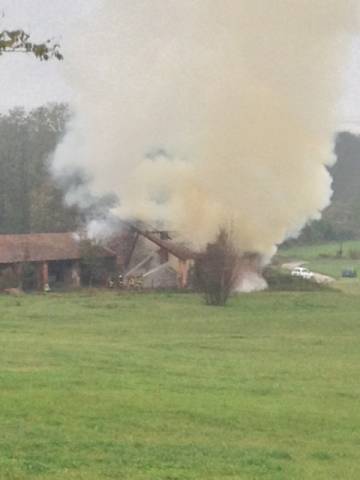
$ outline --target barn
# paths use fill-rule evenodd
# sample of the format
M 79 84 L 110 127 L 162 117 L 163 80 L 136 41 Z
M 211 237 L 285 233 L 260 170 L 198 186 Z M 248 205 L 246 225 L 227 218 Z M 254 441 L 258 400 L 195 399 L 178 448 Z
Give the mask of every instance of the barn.
M 124 276 L 125 284 L 129 284 L 133 278 L 137 279 L 141 278 L 141 285 L 145 288 L 165 288 L 188 289 L 191 285 L 191 271 L 194 264 L 195 254 L 192 250 L 185 245 L 175 240 L 169 232 L 155 229 L 150 226 L 140 222 L 134 223 L 122 222 L 122 235 L 117 235 L 109 241 L 109 245 L 112 250 L 117 252 L 119 270 L 123 272 Z
M 23 288 L 28 289 L 36 289 L 43 290 L 48 285 L 52 286 L 59 285 L 77 287 L 81 284 L 81 243 L 79 235 L 73 232 L 63 233 L 18 234 L 10 235 L 0 235 L 0 278 L 15 279 L 21 278 L 24 283 Z M 101 248 L 100 255 L 111 263 L 116 263 L 116 254 L 107 248 Z

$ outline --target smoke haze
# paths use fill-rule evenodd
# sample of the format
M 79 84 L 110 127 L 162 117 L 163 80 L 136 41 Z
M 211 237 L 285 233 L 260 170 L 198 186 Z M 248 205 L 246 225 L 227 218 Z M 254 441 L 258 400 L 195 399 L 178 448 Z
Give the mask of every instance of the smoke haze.
M 333 137 L 336 127 L 336 109 L 351 36 L 356 27 L 356 1 L 331 0 L 129 0 L 104 0 L 98 12 L 77 27 L 66 55 L 69 79 L 78 92 L 75 119 L 63 144 L 59 147 L 54 160 L 54 173 L 59 176 L 83 169 L 89 178 L 88 187 L 93 195 L 116 194 L 120 202 L 111 212 L 122 218 L 137 218 L 151 222 L 160 221 L 199 248 L 215 238 L 220 226 L 231 225 L 240 249 L 268 254 L 286 238 L 297 233 L 306 222 L 319 216 L 331 198 L 331 180 L 326 167 L 333 162 Z M 81 204 L 85 195 L 82 189 L 71 189 L 70 200 Z

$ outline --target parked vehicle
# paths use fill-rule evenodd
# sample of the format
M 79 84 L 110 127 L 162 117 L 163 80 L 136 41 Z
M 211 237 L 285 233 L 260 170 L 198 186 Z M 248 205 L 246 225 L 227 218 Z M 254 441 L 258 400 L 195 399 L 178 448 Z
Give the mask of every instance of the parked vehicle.
M 342 277 L 347 278 L 356 278 L 357 276 L 357 272 L 353 267 L 349 267 L 344 269 L 343 269 L 342 273 Z
M 291 271 L 291 275 L 295 277 L 299 277 L 305 279 L 309 279 L 307 280 L 313 279 L 314 275 L 315 274 L 308 269 L 304 267 L 296 267 Z

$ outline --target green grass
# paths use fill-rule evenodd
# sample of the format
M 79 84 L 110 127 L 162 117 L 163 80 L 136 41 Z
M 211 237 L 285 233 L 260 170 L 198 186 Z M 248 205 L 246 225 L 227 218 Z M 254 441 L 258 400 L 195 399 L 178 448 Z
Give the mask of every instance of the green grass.
M 335 257 L 338 251 L 340 246 L 340 242 L 328 242 L 330 243 L 319 244 L 305 245 L 301 245 L 295 246 L 288 248 L 281 247 L 279 252 L 282 257 L 292 258 L 290 259 L 296 258 L 302 260 L 312 260 L 318 257 L 323 254 L 330 255 Z M 356 250 L 360 251 L 360 240 L 349 241 L 343 242 L 343 252 L 346 257 L 350 250 Z
M 358 480 L 360 476 L 360 411 L 359 407 L 360 321 L 360 297 L 337 292 L 285 293 L 261 293 L 234 298 L 226 308 L 207 307 L 194 295 L 156 294 L 118 296 L 114 291 L 94 295 L 84 294 L 24 296 L 20 298 L 0 297 L 0 386 L 0 480 L 114 479 L 149 480 L 216 480 L 221 479 L 260 480 Z
M 339 243 L 332 243 L 296 246 L 289 248 L 282 248 L 279 250 L 279 254 L 284 261 L 299 260 L 304 261 L 307 267 L 316 272 L 331 276 L 337 279 L 341 278 L 342 270 L 351 267 L 356 268 L 360 277 L 360 259 L 351 259 L 349 256 L 349 251 L 354 250 L 360 253 L 360 241 L 348 241 L 343 243 L 343 258 L 336 258 L 336 255 L 339 249 Z M 324 259 L 324 255 L 330 256 Z

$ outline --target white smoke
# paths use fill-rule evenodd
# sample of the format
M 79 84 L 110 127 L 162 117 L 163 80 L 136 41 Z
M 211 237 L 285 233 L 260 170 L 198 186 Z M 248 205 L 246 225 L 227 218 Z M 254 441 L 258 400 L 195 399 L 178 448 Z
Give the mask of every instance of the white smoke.
M 88 187 L 93 195 L 116 193 L 120 203 L 111 213 L 124 218 L 133 217 L 152 222 L 161 221 L 199 247 L 214 239 L 220 226 L 232 222 L 240 249 L 268 254 L 287 237 L 296 234 L 309 219 L 318 218 L 322 209 L 328 205 L 331 195 L 331 180 L 326 167 L 333 162 L 333 137 L 337 121 L 336 110 L 350 37 L 356 26 L 356 0 L 105 0 L 97 13 L 79 25 L 66 53 L 70 80 L 77 91 L 76 118 L 68 135 L 56 154 L 53 171 L 58 175 L 82 167 L 90 178 Z M 72 201 L 77 201 L 77 190 L 71 189 Z M 85 196 L 79 189 L 79 201 Z
M 248 271 L 243 274 L 240 279 L 238 284 L 235 289 L 235 292 L 242 293 L 248 293 L 252 292 L 265 290 L 268 286 L 266 280 L 262 277 L 260 273 L 253 271 Z

